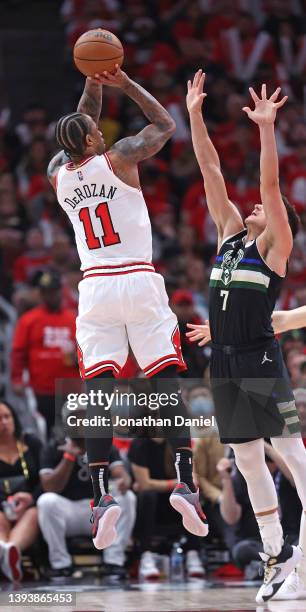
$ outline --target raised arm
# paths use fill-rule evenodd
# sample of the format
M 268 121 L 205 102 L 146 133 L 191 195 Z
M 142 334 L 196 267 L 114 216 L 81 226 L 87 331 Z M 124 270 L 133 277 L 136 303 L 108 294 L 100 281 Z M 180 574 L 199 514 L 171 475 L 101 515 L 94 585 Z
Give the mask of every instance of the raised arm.
M 77 108 L 77 112 L 89 115 L 94 121 L 98 125 L 101 114 L 102 108 L 102 85 L 98 79 L 94 79 L 90 77 L 87 77 L 82 95 Z M 98 77 L 100 76 L 96 75 Z
M 293 239 L 291 230 L 289 225 L 287 212 L 282 197 L 279 184 L 279 167 L 274 127 L 277 111 L 287 100 L 287 96 L 277 102 L 281 89 L 276 90 L 268 100 L 266 92 L 266 85 L 263 84 L 260 99 L 251 87 L 250 92 L 255 105 L 254 111 L 247 107 L 243 109 L 248 115 L 259 127 L 261 147 L 260 162 L 260 185 L 261 197 L 267 223 L 266 228 L 257 240 L 257 244 L 268 265 L 278 274 L 284 275 L 288 258 L 292 249 Z
M 151 123 L 134 136 L 125 138 L 117 142 L 111 147 L 110 152 L 118 157 L 128 165 L 133 165 L 156 154 L 160 150 L 175 131 L 175 122 L 163 106 L 149 93 L 142 87 L 132 80 L 122 71 L 118 66 L 114 75 L 106 72 L 101 77 L 101 83 L 119 88 L 130 98 L 137 103 L 148 120 Z
M 94 120 L 97 125 L 101 114 L 102 106 L 102 85 L 99 80 L 88 77 L 86 80 L 83 92 L 76 111 L 82 113 L 89 115 Z M 50 160 L 47 170 L 47 176 L 54 189 L 56 189 L 56 178 L 59 168 L 69 161 L 69 158 L 63 150 L 61 150 Z
M 207 94 L 203 92 L 205 79 L 205 75 L 200 69 L 195 75 L 192 83 L 188 80 L 188 91 L 186 101 L 190 119 L 192 140 L 195 154 L 203 177 L 208 209 L 218 229 L 219 243 L 226 237 L 232 235 L 241 231 L 244 227 L 241 216 L 237 208 L 228 198 L 225 182 L 222 175 L 219 157 L 217 152 L 210 138 L 203 118 L 202 109 L 203 101 Z

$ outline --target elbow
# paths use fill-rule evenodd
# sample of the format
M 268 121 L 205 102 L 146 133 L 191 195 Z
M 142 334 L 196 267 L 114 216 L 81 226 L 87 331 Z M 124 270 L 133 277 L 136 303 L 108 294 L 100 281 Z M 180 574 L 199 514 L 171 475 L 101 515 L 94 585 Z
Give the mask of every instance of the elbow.
M 227 521 L 226 521 L 228 525 L 233 526 L 237 524 L 239 520 L 239 517 L 235 515 L 230 515 L 232 516 L 229 516 Z
M 200 168 L 203 176 L 204 182 L 204 183 L 210 180 L 214 181 L 219 178 L 222 177 L 220 166 L 213 162 L 203 162 L 199 161 Z
M 41 481 L 41 485 L 44 492 L 48 492 L 59 493 L 60 491 L 59 487 L 54 486 L 52 482 L 45 481 Z
M 175 122 L 169 114 L 168 119 L 163 128 L 163 131 L 168 138 L 169 138 L 173 135 L 176 130 L 176 124 Z
M 176 129 L 176 123 L 170 116 L 169 127 L 169 131 L 171 136 L 175 133 Z
M 150 487 L 148 483 L 137 483 L 138 486 L 137 489 L 139 493 L 142 493 L 150 490 Z
M 262 195 L 267 194 L 267 192 L 272 194 L 274 198 L 274 194 L 276 191 L 278 195 L 280 189 L 279 180 L 278 176 L 265 179 L 265 180 L 261 179 L 260 186 L 261 193 Z

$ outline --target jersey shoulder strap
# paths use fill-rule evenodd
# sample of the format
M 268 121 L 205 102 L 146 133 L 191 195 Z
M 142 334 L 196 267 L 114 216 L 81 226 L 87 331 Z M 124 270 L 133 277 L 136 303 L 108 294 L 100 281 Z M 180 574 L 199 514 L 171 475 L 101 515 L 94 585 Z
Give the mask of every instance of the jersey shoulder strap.
M 229 246 L 232 250 L 233 249 L 235 245 L 235 243 L 243 238 L 247 235 L 247 229 L 245 229 L 233 235 L 227 237 L 223 240 L 218 253 L 219 254 L 223 252 L 228 249 Z

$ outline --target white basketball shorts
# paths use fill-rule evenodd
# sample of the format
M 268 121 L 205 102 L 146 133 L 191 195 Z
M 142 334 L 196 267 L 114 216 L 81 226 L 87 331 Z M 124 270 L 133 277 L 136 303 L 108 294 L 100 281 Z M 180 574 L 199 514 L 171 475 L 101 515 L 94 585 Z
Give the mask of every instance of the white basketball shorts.
M 79 285 L 79 311 L 76 324 L 76 333 L 80 373 L 83 379 L 89 379 L 109 370 L 118 378 L 127 359 L 130 346 L 140 367 L 148 378 L 169 365 L 175 365 L 179 371 L 186 369 L 181 350 L 180 336 L 177 319 L 169 305 L 163 277 L 155 271 L 152 263 L 135 263 L 118 266 L 103 266 L 89 269 L 84 272 L 84 277 Z

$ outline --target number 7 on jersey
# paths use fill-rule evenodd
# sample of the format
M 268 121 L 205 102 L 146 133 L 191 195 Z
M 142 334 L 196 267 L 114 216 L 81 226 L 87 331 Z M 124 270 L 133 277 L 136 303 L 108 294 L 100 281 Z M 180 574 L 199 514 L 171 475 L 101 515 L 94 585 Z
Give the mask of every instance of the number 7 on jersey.
M 220 292 L 220 296 L 223 297 L 223 301 L 222 310 L 225 311 L 226 309 L 227 302 L 228 298 L 229 292 L 228 290 L 221 290 Z

